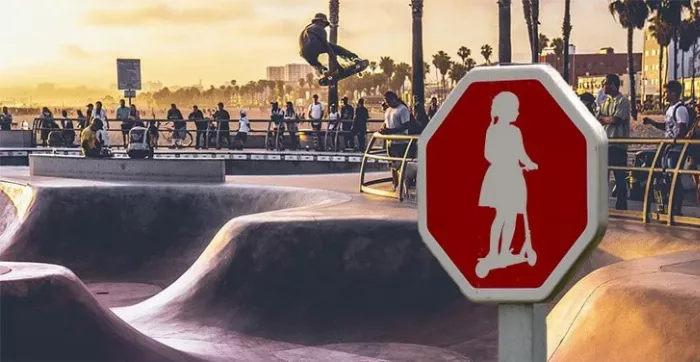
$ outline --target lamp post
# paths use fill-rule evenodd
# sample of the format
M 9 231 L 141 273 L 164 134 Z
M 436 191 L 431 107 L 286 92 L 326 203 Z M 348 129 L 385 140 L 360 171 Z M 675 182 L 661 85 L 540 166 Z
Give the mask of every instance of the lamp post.
M 511 37 L 511 0 L 498 0 L 499 14 L 498 13 L 499 21 L 499 64 L 508 64 L 512 62 Z M 533 37 L 537 37 L 537 34 L 533 34 Z
M 329 0 L 329 19 L 330 25 L 329 42 L 333 44 L 337 44 L 338 37 L 339 15 L 339 0 Z M 328 107 L 332 104 L 338 104 L 338 93 L 337 82 L 334 80 L 330 82 L 328 92 Z M 330 72 L 334 72 L 337 70 L 333 63 L 334 62 L 329 62 L 329 68 Z
M 423 125 L 427 123 L 427 115 L 425 109 L 425 96 L 424 77 L 425 75 L 424 66 L 422 32 L 422 26 L 423 6 L 424 0 L 412 0 L 410 5 L 412 9 L 412 85 L 413 107 L 414 115 L 419 122 Z

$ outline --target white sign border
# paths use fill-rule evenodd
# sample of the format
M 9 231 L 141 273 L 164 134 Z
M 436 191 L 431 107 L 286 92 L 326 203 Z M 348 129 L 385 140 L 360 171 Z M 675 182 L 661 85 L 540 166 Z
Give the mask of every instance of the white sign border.
M 417 180 L 419 232 L 424 242 L 466 297 L 475 302 L 514 302 L 531 303 L 543 301 L 550 297 L 571 269 L 590 246 L 595 245 L 602 239 L 608 223 L 607 164 L 608 140 L 603 128 L 557 71 L 549 65 L 541 64 L 478 67 L 470 71 L 455 87 L 421 135 L 418 144 L 418 171 Z M 588 223 L 583 232 L 543 284 L 537 288 L 487 288 L 477 289 L 470 284 L 428 230 L 427 225 L 427 192 L 426 161 L 427 143 L 443 122 L 454 106 L 472 83 L 529 79 L 537 80 L 545 87 L 563 110 L 585 137 L 587 146 L 588 192 L 587 198 L 588 212 Z

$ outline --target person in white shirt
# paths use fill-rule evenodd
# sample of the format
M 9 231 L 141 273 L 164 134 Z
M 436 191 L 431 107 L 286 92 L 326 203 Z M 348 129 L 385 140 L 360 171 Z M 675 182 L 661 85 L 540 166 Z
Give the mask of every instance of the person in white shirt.
M 102 104 L 99 100 L 95 103 L 95 107 L 92 111 L 92 115 L 88 115 L 92 119 L 100 119 L 103 125 L 102 129 L 98 130 L 97 133 L 98 140 L 103 144 L 103 148 L 109 148 L 110 144 L 109 139 L 109 134 L 108 132 L 109 128 L 109 124 L 107 119 L 105 110 L 102 108 Z
M 328 128 L 326 134 L 325 142 L 327 147 L 329 151 L 336 150 L 336 138 L 337 132 L 339 128 L 339 123 L 340 115 L 337 108 L 337 105 L 333 104 L 330 106 Z M 330 139 L 330 145 L 329 142 L 329 137 Z
M 378 133 L 385 134 L 408 135 L 409 126 L 411 119 L 411 115 L 409 109 L 401 100 L 396 93 L 389 91 L 385 93 L 385 100 L 388 107 L 385 112 L 385 120 Z M 403 157 L 408 145 L 408 141 L 402 140 L 397 140 L 393 141 L 388 141 L 387 152 L 390 157 Z M 398 185 L 398 167 L 400 167 L 400 162 L 392 162 L 392 178 L 394 191 Z
M 247 137 L 250 130 L 250 122 L 247 116 L 247 111 L 244 109 L 240 110 L 239 127 L 237 132 L 235 138 L 237 145 L 236 150 L 243 150 L 244 143 L 247 141 Z
M 314 149 L 319 150 L 317 151 L 323 150 L 323 145 L 320 144 L 320 133 L 322 126 L 322 121 L 324 114 L 323 104 L 318 101 L 318 95 L 314 93 L 313 98 L 313 103 L 309 106 L 308 110 L 308 114 L 311 125 L 313 131 L 312 140 L 313 138 Z
M 647 117 L 643 118 L 643 123 L 654 127 L 665 132 L 665 138 L 673 139 L 677 139 L 685 137 L 690 123 L 690 115 L 686 106 L 681 99 L 683 90 L 680 82 L 673 80 L 666 85 L 666 99 L 669 105 L 665 113 L 665 118 L 664 122 L 657 122 Z M 674 169 L 679 161 L 682 145 L 668 145 L 662 154 L 662 163 L 664 168 L 670 169 Z M 681 215 L 681 209 L 684 196 L 684 189 L 679 179 L 675 186 L 673 205 L 673 214 L 677 215 Z M 662 193 L 664 196 L 664 205 L 668 205 L 670 187 L 672 180 L 672 174 L 664 174 L 662 182 L 664 186 Z

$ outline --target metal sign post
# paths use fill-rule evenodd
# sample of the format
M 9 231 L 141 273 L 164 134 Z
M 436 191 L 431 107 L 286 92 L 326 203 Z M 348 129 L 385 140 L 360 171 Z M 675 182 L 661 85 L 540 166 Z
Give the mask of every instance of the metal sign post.
M 546 338 L 546 317 L 548 310 L 545 303 L 568 279 L 577 264 L 601 239 L 607 225 L 607 140 L 604 130 L 554 68 L 544 65 L 510 65 L 506 66 L 474 68 L 460 81 L 421 135 L 418 145 L 418 223 L 422 240 L 466 297 L 475 302 L 498 303 L 499 362 L 545 362 L 547 357 Z M 460 152 L 474 158 L 470 167 L 454 168 L 455 143 L 460 145 Z M 569 195 L 565 207 L 552 211 L 552 195 Z M 561 173 L 561 165 L 567 165 L 567 184 L 556 180 Z M 467 133 L 463 132 L 465 126 L 471 130 Z
M 545 362 L 547 358 L 546 329 L 546 319 L 548 308 L 546 304 L 499 304 L 498 309 L 498 325 L 499 335 L 498 340 L 499 362 Z
M 130 107 L 132 103 L 131 99 L 136 97 L 136 90 L 141 90 L 141 68 L 139 59 L 117 59 L 117 66 L 118 88 L 120 90 L 124 90 L 124 97 L 128 98 Z

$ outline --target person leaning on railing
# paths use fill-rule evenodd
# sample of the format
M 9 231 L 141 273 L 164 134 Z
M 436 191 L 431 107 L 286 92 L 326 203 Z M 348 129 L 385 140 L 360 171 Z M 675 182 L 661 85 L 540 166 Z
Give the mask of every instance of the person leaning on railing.
M 385 112 L 385 120 L 378 132 L 385 135 L 408 135 L 409 126 L 411 119 L 410 111 L 400 99 L 396 93 L 389 91 L 385 93 L 385 99 L 388 106 Z M 403 158 L 409 143 L 407 140 L 387 140 L 387 152 L 390 157 L 398 157 Z M 400 162 L 393 161 L 392 164 L 392 182 L 395 191 L 398 185 L 398 167 L 400 167 Z
M 9 112 L 8 107 L 4 106 L 2 108 L 2 112 L 0 112 L 0 130 L 7 131 L 7 130 L 11 130 L 12 126 L 13 117 L 12 116 Z
M 628 98 L 619 92 L 620 82 L 620 77 L 614 74 L 608 74 L 603 82 L 603 88 L 607 97 L 600 106 L 597 119 L 604 128 L 609 139 L 620 138 L 629 138 L 630 122 L 630 102 Z M 617 170 L 613 172 L 615 182 L 616 204 L 615 208 L 618 210 L 627 210 L 627 195 L 626 172 Z M 610 166 L 627 166 L 627 144 L 610 144 L 608 148 L 608 162 Z
M 647 117 L 642 120 L 645 125 L 650 125 L 660 130 L 665 132 L 665 138 L 672 139 L 677 139 L 685 137 L 688 131 L 688 127 L 690 122 L 690 112 L 681 99 L 682 91 L 682 85 L 677 81 L 669 81 L 666 86 L 666 96 L 669 106 L 665 113 L 665 122 L 657 122 Z M 680 152 L 683 145 L 668 145 L 662 151 L 662 162 L 663 168 L 674 170 L 680 159 Z M 684 193 L 682 183 L 678 180 L 675 187 L 673 203 L 673 213 L 680 216 Z M 668 174 L 664 174 L 662 181 L 665 189 L 663 190 L 664 200 L 664 206 L 668 205 L 669 194 L 672 181 L 672 175 Z

